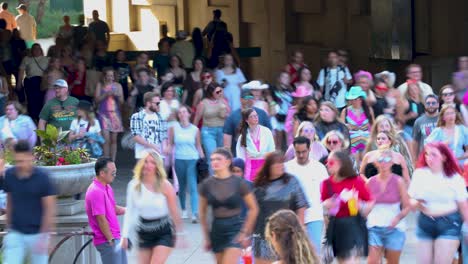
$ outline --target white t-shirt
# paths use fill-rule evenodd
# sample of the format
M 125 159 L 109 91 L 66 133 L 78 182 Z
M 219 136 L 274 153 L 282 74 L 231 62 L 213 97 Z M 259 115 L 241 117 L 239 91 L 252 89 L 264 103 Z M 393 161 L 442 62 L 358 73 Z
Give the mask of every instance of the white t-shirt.
M 89 122 L 82 119 L 78 122 L 78 119 L 74 119 L 71 124 L 70 127 L 70 131 L 78 134 L 81 131 L 86 131 Z M 95 118 L 94 125 L 89 128 L 88 132 L 93 133 L 97 133 L 101 132 L 101 129 L 99 121 L 96 119 Z
M 171 114 L 173 112 L 177 111 L 180 105 L 179 101 L 176 99 L 172 99 L 174 100 L 171 100 L 170 104 L 165 100 L 161 100 L 160 105 L 160 109 L 159 113 L 163 119 L 163 120 L 167 120 Z
M 297 160 L 296 158 L 292 160 L 285 163 L 285 168 L 287 172 L 293 175 L 297 178 L 301 185 L 303 189 L 305 195 L 310 207 L 306 209 L 305 213 L 304 222 L 307 223 L 314 221 L 323 220 L 323 209 L 321 203 L 320 187 L 322 182 L 329 177 L 328 173 L 324 165 L 317 161 L 313 160 L 309 160 L 309 163 L 303 166 L 298 164 Z
M 458 210 L 457 202 L 464 201 L 468 198 L 464 180 L 458 173 L 449 178 L 442 173 L 436 174 L 432 173 L 428 168 L 422 168 L 414 171 L 408 192 L 411 198 L 420 200 L 421 199 L 426 202 L 424 205 L 430 214 L 438 215 L 437 214 Z

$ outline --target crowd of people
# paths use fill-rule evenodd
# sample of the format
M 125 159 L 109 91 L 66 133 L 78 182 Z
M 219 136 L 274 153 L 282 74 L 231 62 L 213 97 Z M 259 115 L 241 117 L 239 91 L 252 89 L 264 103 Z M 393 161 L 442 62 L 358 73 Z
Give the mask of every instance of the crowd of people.
M 212 20 L 203 30 L 195 27 L 189 41 L 186 32 L 178 31 L 175 39 L 168 36 L 168 29 L 164 28 L 154 59 L 142 51 L 134 63 L 127 61 L 125 51 L 119 50 L 112 54 L 107 49 L 110 40 L 109 27 L 99 17 L 98 11 L 93 11 L 93 21 L 86 27 L 82 16 L 78 26 L 71 26 L 67 15 L 57 33 L 56 43 L 45 53 L 35 39 L 35 28 L 25 5 L 17 6 L 20 14 L 16 19 L 7 18 L 8 4 L 2 2 L 0 16 L 0 40 L 2 64 L 0 70 L 0 141 L 2 148 L 13 152 L 16 166 L 4 172 L 3 188 L 7 195 L 8 234 L 4 241 L 4 258 L 7 263 L 14 263 L 28 252 L 46 263 L 48 234 L 53 226 L 54 188 L 43 171 L 33 166 L 32 148 L 38 144 L 35 129 L 44 130 L 48 124 L 67 131 L 71 148 L 85 147 L 96 160 L 96 177 L 86 193 L 86 210 L 94 237 L 93 241 L 104 263 L 127 263 L 126 250 L 138 248 L 138 263 L 165 263 L 173 248 L 186 242 L 183 218 L 201 226 L 205 248 L 213 252 L 217 263 L 239 263 L 245 248 L 251 247 L 255 263 L 304 264 L 337 259 L 339 263 L 357 263 L 365 256 L 369 263 L 398 263 L 405 246 L 406 230 L 405 217 L 411 211 L 418 211 L 416 233 L 418 240 L 417 263 L 450 263 L 455 259 L 468 259 L 468 245 L 464 239 L 468 217 L 467 197 L 468 174 L 468 57 L 460 57 L 451 83 L 439 88 L 438 96 L 431 86 L 423 81 L 423 68 L 416 64 L 408 65 L 404 77 L 387 70 L 373 74 L 362 69 L 352 74 L 346 50 L 329 51 L 326 65 L 318 72 L 315 81 L 301 51 L 296 51 L 274 81 L 248 80 L 243 73 L 226 23 L 221 20 L 221 10 L 214 10 Z M 111 184 L 117 174 L 116 161 L 119 138 L 123 147 L 133 150 L 136 162 L 133 179 L 128 183 L 126 207 L 116 205 Z M 117 215 L 125 215 L 123 227 L 118 226 Z M 23 25 L 26 15 L 31 26 Z M 16 244 L 20 242 L 25 244 L 19 249 Z M 462 254 L 456 254 L 460 245 Z

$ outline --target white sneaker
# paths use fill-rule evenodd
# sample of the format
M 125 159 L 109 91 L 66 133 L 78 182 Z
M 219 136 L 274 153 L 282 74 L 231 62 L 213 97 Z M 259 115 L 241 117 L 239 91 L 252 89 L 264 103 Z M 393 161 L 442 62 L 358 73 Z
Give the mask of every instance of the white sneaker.
M 198 219 L 195 215 L 193 216 L 192 217 L 192 223 L 194 224 L 198 223 Z
M 186 210 L 184 210 L 183 209 L 181 218 L 184 219 L 188 219 L 188 214 Z

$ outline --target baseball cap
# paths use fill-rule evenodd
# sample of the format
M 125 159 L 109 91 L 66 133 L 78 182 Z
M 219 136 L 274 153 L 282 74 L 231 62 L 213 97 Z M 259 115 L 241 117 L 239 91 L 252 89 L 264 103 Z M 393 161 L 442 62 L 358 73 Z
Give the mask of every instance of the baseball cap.
M 60 87 L 64 87 L 68 88 L 68 84 L 65 80 L 61 79 L 57 79 L 54 83 L 53 85 L 56 86 Z
M 24 4 L 20 4 L 19 6 L 18 4 L 18 7 L 15 8 L 18 9 L 27 10 L 27 6 Z
M 251 93 L 250 89 L 242 89 L 241 94 L 241 98 L 244 99 L 248 100 L 249 99 L 253 99 L 253 95 Z

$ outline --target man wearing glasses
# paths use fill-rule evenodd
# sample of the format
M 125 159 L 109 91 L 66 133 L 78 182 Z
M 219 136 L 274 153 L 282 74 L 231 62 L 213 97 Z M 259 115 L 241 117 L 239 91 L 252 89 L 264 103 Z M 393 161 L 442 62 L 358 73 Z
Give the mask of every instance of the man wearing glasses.
M 56 97 L 48 101 L 43 107 L 39 115 L 40 121 L 39 119 L 38 128 L 40 130 L 45 130 L 47 124 L 50 124 L 65 131 L 70 129 L 71 122 L 74 120 L 77 114 L 77 108 L 79 101 L 77 98 L 69 96 L 68 89 L 68 85 L 66 81 L 62 79 L 55 80 L 54 86 Z M 37 100 L 41 100 L 43 98 L 37 98 Z
M 430 135 L 432 131 L 436 128 L 439 114 L 439 100 L 437 96 L 432 94 L 425 97 L 425 113 L 416 120 L 413 127 L 413 144 L 412 148 L 413 156 L 413 160 L 417 160 L 419 154 L 424 144 L 425 139 Z
M 424 99 L 427 95 L 433 94 L 433 90 L 431 86 L 429 84 L 422 82 L 423 72 L 422 73 L 422 68 L 420 65 L 416 64 L 410 64 L 406 69 L 406 73 L 407 79 L 413 80 L 417 82 L 420 88 L 420 89 Z M 397 88 L 400 92 L 402 96 L 405 96 L 408 86 L 407 82 L 406 81 Z
M 102 157 L 96 161 L 95 166 L 96 177 L 90 185 L 86 193 L 85 203 L 86 211 L 88 218 L 89 224 L 93 232 L 93 243 L 100 254 L 101 258 L 103 264 L 127 264 L 127 257 L 125 252 L 121 247 L 119 242 L 121 237 L 119 223 L 116 215 L 125 215 L 125 207 L 118 206 L 115 201 L 113 189 L 110 184 L 115 180 L 117 170 L 114 162 L 110 158 Z
M 159 113 L 160 95 L 154 92 L 146 92 L 143 97 L 144 105 L 144 109 L 132 115 L 130 123 L 130 127 L 133 138 L 136 143 L 135 146 L 135 158 L 138 160 L 142 158 L 149 151 L 154 151 L 162 156 L 163 151 L 167 146 L 167 123 L 164 121 Z

